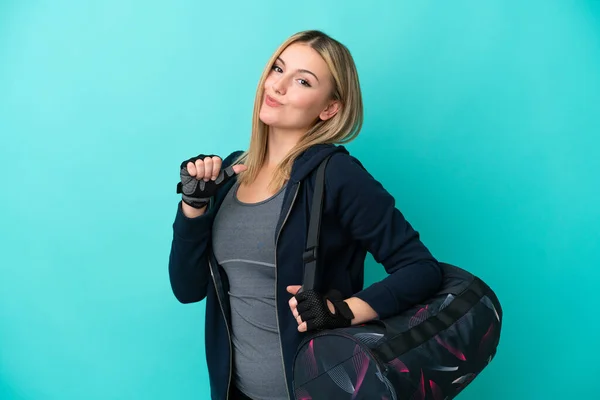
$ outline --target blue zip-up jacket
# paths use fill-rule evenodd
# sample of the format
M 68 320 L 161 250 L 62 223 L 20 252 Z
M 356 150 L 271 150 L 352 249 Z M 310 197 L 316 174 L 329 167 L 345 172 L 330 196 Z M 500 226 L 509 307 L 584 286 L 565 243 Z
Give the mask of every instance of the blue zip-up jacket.
M 320 279 L 323 288 L 336 288 L 347 298 L 354 296 L 363 300 L 373 308 L 381 319 L 394 315 L 431 296 L 438 290 L 442 282 L 442 272 L 436 260 L 420 240 L 419 236 L 395 206 L 395 200 L 344 147 L 326 144 L 311 147 L 295 160 L 284 195 L 282 210 L 276 229 L 276 256 L 276 306 L 280 340 L 282 358 L 289 395 L 293 400 L 292 383 L 293 358 L 298 345 L 306 333 L 297 332 L 298 325 L 287 304 L 291 296 L 286 290 L 287 285 L 301 285 L 303 274 L 303 256 L 317 166 L 326 156 L 333 154 L 327 165 L 325 180 L 325 194 L 321 225 L 319 262 L 323 270 Z M 217 263 L 211 248 L 211 230 L 214 217 L 226 193 L 235 182 L 235 178 L 225 184 L 213 198 L 206 213 L 198 218 L 188 218 L 183 214 L 179 203 L 173 227 L 173 238 L 169 261 L 170 282 L 175 296 L 182 303 L 191 303 L 206 299 L 205 327 L 205 345 L 212 400 L 228 399 L 232 380 L 232 352 L 227 275 Z M 364 264 L 367 251 L 385 268 L 389 275 L 367 288 L 363 288 Z M 229 166 L 242 153 L 238 151 L 223 159 L 222 168 Z

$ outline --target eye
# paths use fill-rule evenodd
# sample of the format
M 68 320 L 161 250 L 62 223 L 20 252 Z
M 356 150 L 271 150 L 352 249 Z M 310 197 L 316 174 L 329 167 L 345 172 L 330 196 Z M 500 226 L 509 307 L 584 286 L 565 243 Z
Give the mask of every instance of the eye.
M 272 70 L 276 71 L 277 72 L 282 73 L 283 71 L 279 66 L 275 64 L 274 66 L 273 64 Z
M 299 79 L 298 82 L 302 85 L 307 87 L 311 87 L 310 83 L 307 81 L 303 79 Z

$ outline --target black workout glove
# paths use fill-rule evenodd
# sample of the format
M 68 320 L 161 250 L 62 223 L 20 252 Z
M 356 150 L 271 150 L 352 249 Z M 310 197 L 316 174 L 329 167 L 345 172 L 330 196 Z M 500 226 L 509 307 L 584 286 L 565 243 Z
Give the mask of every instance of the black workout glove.
M 211 197 L 215 195 L 219 187 L 226 183 L 235 173 L 232 166 L 225 169 L 221 169 L 215 181 L 210 180 L 206 182 L 202 179 L 199 180 L 191 176 L 187 170 L 187 164 L 190 162 L 195 163 L 198 159 L 202 159 L 210 157 L 217 157 L 214 155 L 205 155 L 201 154 L 196 157 L 187 160 L 181 163 L 180 170 L 180 177 L 181 181 L 177 185 L 177 193 L 182 193 L 182 201 L 194 208 L 200 209 L 209 203 Z
M 341 328 L 350 326 L 354 316 L 350 308 L 343 300 L 341 293 L 333 289 L 325 295 L 321 295 L 313 290 L 306 290 L 295 295 L 297 302 L 297 309 L 302 321 L 307 323 L 307 331 L 315 330 Z M 327 304 L 328 299 L 333 305 L 335 310 L 335 314 L 331 313 Z

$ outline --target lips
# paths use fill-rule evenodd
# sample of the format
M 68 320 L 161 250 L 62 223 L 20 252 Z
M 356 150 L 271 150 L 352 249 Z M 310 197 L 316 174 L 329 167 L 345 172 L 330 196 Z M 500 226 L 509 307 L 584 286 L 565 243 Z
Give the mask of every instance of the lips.
M 265 102 L 268 106 L 273 107 L 278 107 L 282 105 L 282 104 L 274 99 L 270 96 L 269 95 L 265 95 Z

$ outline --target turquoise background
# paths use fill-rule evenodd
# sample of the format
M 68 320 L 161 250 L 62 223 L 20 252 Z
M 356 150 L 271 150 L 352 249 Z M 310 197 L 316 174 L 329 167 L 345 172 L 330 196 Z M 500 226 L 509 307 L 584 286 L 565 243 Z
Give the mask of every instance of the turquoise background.
M 0 1 L 0 181 L 0 400 L 206 399 L 208 387 L 203 345 L 203 303 L 181 306 L 171 293 L 166 269 L 177 196 L 174 192 L 180 161 L 203 151 L 225 155 L 247 145 L 256 83 L 267 59 L 279 43 L 297 30 L 321 28 L 348 45 L 356 59 L 364 92 L 366 115 L 364 131 L 349 148 L 396 197 L 400 208 L 438 259 L 463 266 L 481 276 L 497 291 L 505 309 L 505 323 L 498 357 L 459 398 L 475 400 L 597 398 L 598 357 L 597 286 L 599 281 L 600 165 L 600 1 L 382 1 L 378 3 L 310 0 L 301 2 L 249 1 L 210 2 L 186 1 Z M 380 279 L 384 271 L 369 258 L 369 280 Z

